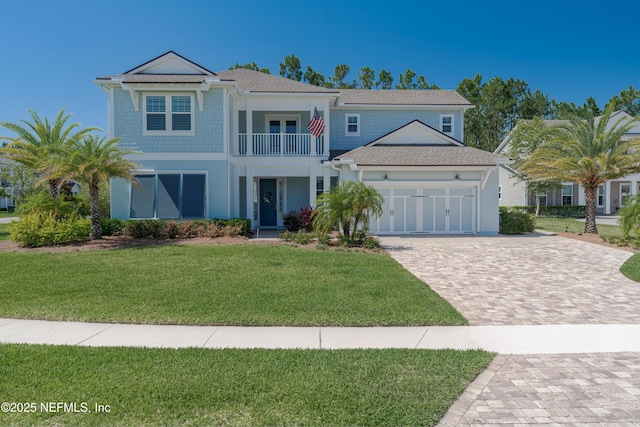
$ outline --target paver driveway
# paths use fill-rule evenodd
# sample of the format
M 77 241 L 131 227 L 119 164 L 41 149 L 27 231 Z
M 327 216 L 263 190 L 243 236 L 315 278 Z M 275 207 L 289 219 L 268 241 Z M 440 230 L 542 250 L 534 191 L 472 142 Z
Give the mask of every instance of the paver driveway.
M 432 236 L 408 237 L 383 237 L 382 243 L 392 256 L 458 309 L 469 321 L 471 325 L 557 324 L 629 323 L 634 324 L 640 323 L 640 284 L 627 279 L 619 271 L 620 266 L 631 256 L 630 252 L 560 237 L 533 234 L 527 236 L 505 237 L 436 237 Z

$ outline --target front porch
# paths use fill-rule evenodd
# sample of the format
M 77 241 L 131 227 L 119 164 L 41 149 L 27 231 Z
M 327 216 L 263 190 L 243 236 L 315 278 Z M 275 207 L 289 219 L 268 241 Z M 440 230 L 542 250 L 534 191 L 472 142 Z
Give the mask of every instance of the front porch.
M 235 156 L 259 156 L 304 157 L 326 157 L 329 152 L 325 150 L 324 135 L 319 138 L 307 133 L 255 133 L 251 134 L 243 133 L 239 134 L 232 152 Z

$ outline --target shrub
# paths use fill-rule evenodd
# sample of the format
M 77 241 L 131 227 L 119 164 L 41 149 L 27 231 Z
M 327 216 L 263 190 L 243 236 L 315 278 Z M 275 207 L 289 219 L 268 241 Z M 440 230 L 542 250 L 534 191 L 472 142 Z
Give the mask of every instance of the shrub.
M 237 235 L 245 235 L 249 233 L 251 225 L 251 220 L 244 218 L 233 218 L 231 219 L 213 219 L 212 221 L 222 228 L 231 227 L 238 227 L 239 229 Z
M 56 245 L 84 239 L 88 237 L 90 230 L 90 220 L 82 218 L 78 214 L 74 213 L 65 218 L 57 219 L 53 213 L 30 213 L 22 216 L 20 221 L 13 222 L 9 227 L 10 235 L 11 240 L 20 243 L 25 246 L 34 247 Z
M 125 235 L 135 238 L 158 238 L 166 236 L 165 230 L 166 226 L 166 221 L 162 220 L 128 220 L 123 231 Z
M 582 205 L 577 206 L 540 206 L 540 217 L 576 218 L 584 218 L 586 215 L 586 206 Z M 536 206 L 514 206 L 510 207 L 511 211 L 531 214 L 535 214 Z
M 530 214 L 523 212 L 517 208 L 500 207 L 500 223 L 499 232 L 502 234 L 521 234 L 527 232 L 531 232 L 534 230 L 535 218 Z
M 308 206 L 306 207 L 302 207 L 297 211 L 293 210 L 284 215 L 283 219 L 283 223 L 287 231 L 296 232 L 300 230 L 303 230 L 308 232 L 312 232 L 313 230 L 312 220 L 314 215 L 314 211 L 312 207 Z
M 67 218 L 74 212 L 75 208 L 74 203 L 68 199 L 63 195 L 53 198 L 47 192 L 41 192 L 26 198 L 21 208 L 21 215 L 42 214 L 51 214 L 56 219 Z
M 170 239 L 174 239 L 178 237 L 182 237 L 183 233 L 181 224 L 178 223 L 174 220 L 169 220 L 166 224 L 164 230 L 164 235 Z
M 620 217 L 620 221 L 623 237 L 640 238 L 640 196 L 636 195 L 635 196 L 631 196 L 627 199 L 625 207 L 618 210 L 617 213 Z
M 100 220 L 102 235 L 109 236 L 117 235 L 121 234 L 126 224 L 125 220 L 117 219 L 112 219 L 104 217 L 101 217 Z
M 314 239 L 314 234 L 310 233 L 303 230 L 298 230 L 298 232 L 296 233 L 290 231 L 286 231 L 280 234 L 279 238 L 283 240 L 293 242 L 298 244 L 305 245 L 311 243 Z

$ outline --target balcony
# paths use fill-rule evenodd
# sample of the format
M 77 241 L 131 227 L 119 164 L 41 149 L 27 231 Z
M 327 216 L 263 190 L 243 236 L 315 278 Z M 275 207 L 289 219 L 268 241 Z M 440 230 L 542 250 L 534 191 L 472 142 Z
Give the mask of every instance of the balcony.
M 325 152 L 324 139 L 324 135 L 318 138 L 310 134 L 296 133 L 252 133 L 249 138 L 245 132 L 238 135 L 237 145 L 234 149 L 233 154 L 239 156 L 280 157 L 320 157 L 329 155 Z

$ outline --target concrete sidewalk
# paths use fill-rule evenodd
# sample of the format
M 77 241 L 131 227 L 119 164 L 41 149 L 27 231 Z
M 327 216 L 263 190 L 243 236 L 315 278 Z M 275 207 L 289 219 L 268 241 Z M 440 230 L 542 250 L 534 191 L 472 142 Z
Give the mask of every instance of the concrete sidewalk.
M 141 325 L 24 320 L 0 318 L 0 342 L 62 345 L 160 347 L 175 348 L 193 347 L 210 348 L 232 348 L 335 349 L 360 348 L 475 349 L 479 348 L 504 354 L 552 354 L 618 352 L 640 352 L 640 324 L 597 325 L 449 326 L 401 327 L 250 327 L 214 326 Z

